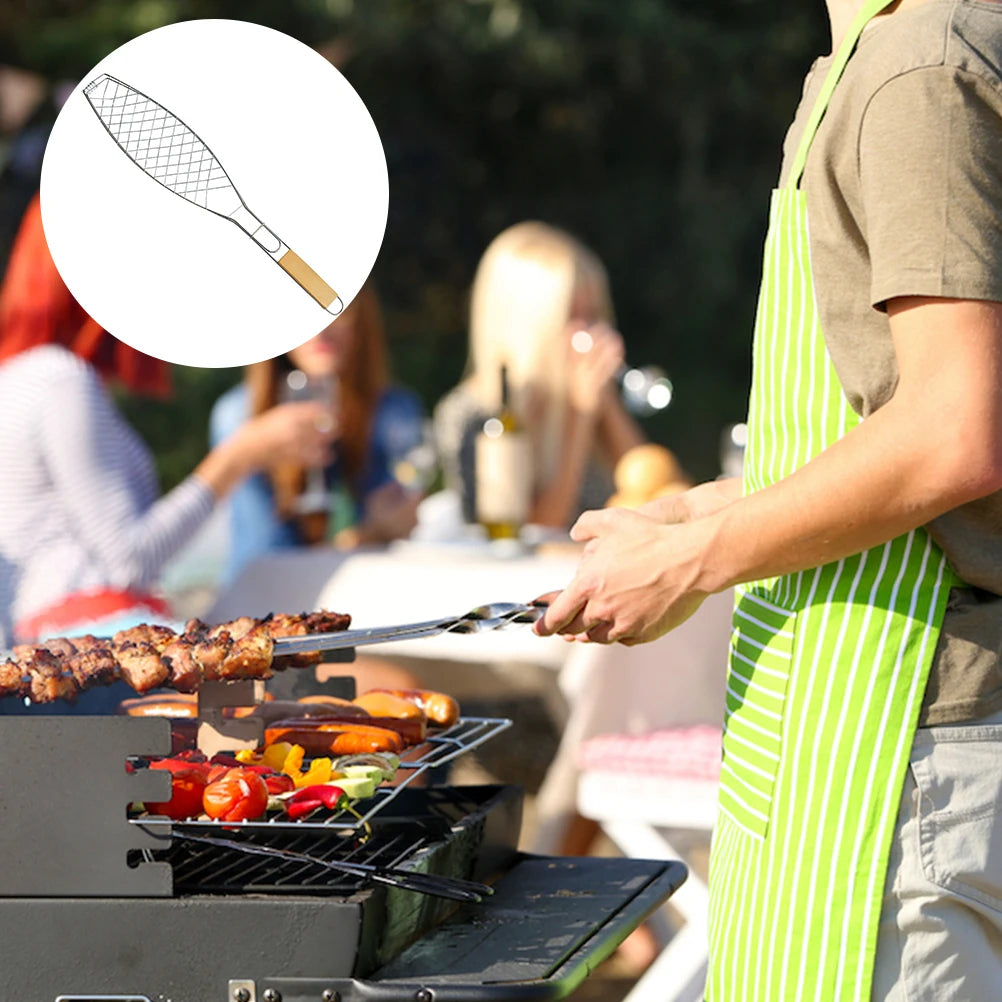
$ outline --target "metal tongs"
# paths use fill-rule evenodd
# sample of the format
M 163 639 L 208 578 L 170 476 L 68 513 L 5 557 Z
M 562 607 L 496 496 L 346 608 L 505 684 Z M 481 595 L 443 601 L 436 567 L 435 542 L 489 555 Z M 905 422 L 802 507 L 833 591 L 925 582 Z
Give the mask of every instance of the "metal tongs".
M 517 624 L 535 623 L 545 613 L 546 605 L 542 603 L 530 604 L 502 602 L 479 606 L 460 616 L 394 626 L 313 634 L 275 639 L 274 655 L 281 655 L 341 649 L 393 641 L 400 641 L 432 636 L 443 633 L 473 634 L 502 628 Z
M 380 866 L 345 860 L 326 860 L 306 853 L 269 846 L 264 846 L 220 837 L 174 832 L 170 835 L 156 834 L 144 826 L 139 826 L 148 834 L 165 842 L 174 839 L 216 846 L 248 854 L 276 858 L 313 865 L 335 871 L 358 876 L 394 887 L 458 901 L 477 902 L 494 893 L 493 888 L 485 884 L 447 875 L 423 873 L 396 867 Z

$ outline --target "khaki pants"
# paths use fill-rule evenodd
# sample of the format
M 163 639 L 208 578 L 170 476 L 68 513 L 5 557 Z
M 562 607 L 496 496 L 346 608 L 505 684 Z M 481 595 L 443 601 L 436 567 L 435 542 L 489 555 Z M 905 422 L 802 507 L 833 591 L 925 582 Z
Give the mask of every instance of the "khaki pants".
M 1002 998 L 1002 712 L 969 724 L 920 729 L 916 734 L 892 846 L 878 938 L 872 1001 L 877 1002 L 986 1002 Z

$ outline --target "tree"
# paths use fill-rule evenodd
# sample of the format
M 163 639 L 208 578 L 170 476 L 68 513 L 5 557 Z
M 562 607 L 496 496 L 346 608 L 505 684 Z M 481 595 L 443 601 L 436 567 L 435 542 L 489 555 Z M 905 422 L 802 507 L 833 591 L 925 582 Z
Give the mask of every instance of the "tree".
M 429 406 L 460 377 L 465 350 L 466 295 L 477 259 L 496 232 L 521 218 L 541 218 L 569 229 L 594 247 L 609 267 L 617 313 L 632 361 L 661 363 L 676 382 L 676 401 L 646 428 L 651 436 L 674 448 L 695 476 L 715 475 L 720 428 L 743 417 L 749 377 L 750 340 L 770 186 L 776 182 L 783 133 L 798 100 L 802 76 L 826 42 L 822 7 L 754 0 L 289 0 L 280 4 L 263 0 L 97 0 L 51 0 L 0 9 L 0 59 L 76 79 L 113 48 L 142 31 L 192 17 L 234 17 L 275 27 L 329 53 L 362 97 L 380 130 L 390 175 L 390 213 L 385 241 L 374 274 L 385 304 L 397 376 L 420 391 Z M 132 418 L 156 448 L 167 483 L 190 469 L 204 445 L 205 411 L 213 396 L 238 374 L 178 369 L 176 413 L 131 405 Z

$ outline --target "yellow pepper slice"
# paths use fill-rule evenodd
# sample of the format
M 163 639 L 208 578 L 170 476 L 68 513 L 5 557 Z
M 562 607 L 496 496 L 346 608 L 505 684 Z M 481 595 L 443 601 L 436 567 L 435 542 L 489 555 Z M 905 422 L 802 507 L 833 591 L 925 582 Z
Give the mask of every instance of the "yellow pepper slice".
M 297 788 L 330 782 L 332 770 L 332 762 L 330 758 L 318 758 L 313 760 L 305 774 L 293 778 Z
M 265 748 L 262 757 L 262 762 L 277 771 L 282 771 L 285 763 L 289 755 L 293 748 L 293 744 L 286 742 L 278 742 Z
M 292 745 L 280 768 L 282 773 L 290 776 L 298 786 L 303 775 L 302 770 L 303 761 L 305 752 L 303 747 L 298 745 Z

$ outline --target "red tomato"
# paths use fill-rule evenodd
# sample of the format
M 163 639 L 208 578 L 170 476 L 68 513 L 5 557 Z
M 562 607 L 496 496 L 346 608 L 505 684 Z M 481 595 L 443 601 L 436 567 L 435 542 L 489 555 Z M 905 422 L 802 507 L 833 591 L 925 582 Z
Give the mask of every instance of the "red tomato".
M 204 789 L 202 805 L 209 817 L 226 821 L 238 821 L 258 818 L 265 813 L 268 800 L 268 792 L 263 778 L 255 772 L 241 768 L 231 769 L 221 778 L 209 783 Z
M 203 806 L 203 794 L 206 784 L 205 772 L 196 765 L 165 761 L 152 763 L 151 768 L 168 770 L 171 774 L 171 796 L 168 802 L 146 802 L 146 809 L 152 813 L 164 815 L 175 820 L 182 820 L 201 814 Z
M 223 777 L 235 767 L 229 766 L 217 764 L 213 765 L 209 763 L 207 775 L 207 783 L 215 782 Z

